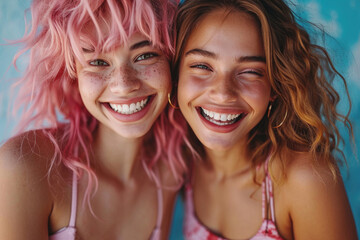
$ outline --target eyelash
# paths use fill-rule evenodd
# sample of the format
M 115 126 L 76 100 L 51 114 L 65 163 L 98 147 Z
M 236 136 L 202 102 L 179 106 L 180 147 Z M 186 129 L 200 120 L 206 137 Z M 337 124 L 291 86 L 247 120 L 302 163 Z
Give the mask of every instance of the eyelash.
M 213 70 L 206 65 L 202 64 L 194 64 L 196 65 L 191 65 L 190 68 L 195 68 L 203 70 L 207 70 L 211 71 Z M 252 69 L 248 70 L 247 70 L 240 73 L 238 74 L 252 74 L 262 77 L 263 75 L 263 74 L 256 70 Z
M 196 65 L 191 65 L 190 68 L 195 68 L 203 70 L 207 70 L 212 71 L 212 69 L 206 65 L 204 64 L 194 64 Z
M 159 56 L 159 54 L 152 52 L 147 52 L 149 53 L 145 53 L 140 55 L 135 58 L 134 62 L 136 62 L 145 60 L 155 57 Z
M 96 59 L 89 62 L 89 64 L 93 66 L 100 66 L 98 67 L 110 66 L 108 65 L 110 64 L 105 61 L 101 59 Z
M 259 72 L 258 70 L 250 69 L 251 70 L 247 70 L 240 73 L 238 74 L 254 74 L 258 76 L 262 76 L 260 77 L 264 76 L 263 73 Z
M 146 60 L 155 57 L 159 56 L 159 54 L 151 52 L 147 53 L 145 53 L 140 55 L 135 58 L 134 62 L 135 62 Z M 103 67 L 111 65 L 105 61 L 101 59 L 90 60 L 89 63 L 90 65 L 94 66 Z

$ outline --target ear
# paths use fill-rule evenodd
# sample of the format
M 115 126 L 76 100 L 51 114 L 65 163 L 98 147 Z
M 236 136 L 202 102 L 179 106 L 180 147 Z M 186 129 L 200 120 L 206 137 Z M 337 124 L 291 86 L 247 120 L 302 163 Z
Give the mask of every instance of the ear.
M 277 98 L 278 96 L 275 91 L 271 88 L 270 95 L 270 102 L 274 102 Z
M 274 102 L 277 98 L 278 96 L 272 93 L 271 92 L 270 98 L 270 102 Z

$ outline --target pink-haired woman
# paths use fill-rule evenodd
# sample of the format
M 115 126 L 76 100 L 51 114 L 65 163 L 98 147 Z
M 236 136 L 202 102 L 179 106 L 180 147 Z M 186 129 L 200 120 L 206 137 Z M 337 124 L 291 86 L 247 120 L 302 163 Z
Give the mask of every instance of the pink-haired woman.
M 0 199 L 0 239 L 147 239 L 167 239 L 177 185 L 181 185 L 184 165 L 180 156 L 179 138 L 182 134 L 175 129 L 167 114 L 167 96 L 171 89 L 171 79 L 169 63 L 173 53 L 172 38 L 170 32 L 176 4 L 167 0 L 72 0 L 34 0 L 31 7 L 31 28 L 19 42 L 25 46 L 21 53 L 29 52 L 29 64 L 24 76 L 15 84 L 19 88 L 16 106 L 21 110 L 20 133 L 6 142 L 0 149 L 0 184 L 2 193 Z

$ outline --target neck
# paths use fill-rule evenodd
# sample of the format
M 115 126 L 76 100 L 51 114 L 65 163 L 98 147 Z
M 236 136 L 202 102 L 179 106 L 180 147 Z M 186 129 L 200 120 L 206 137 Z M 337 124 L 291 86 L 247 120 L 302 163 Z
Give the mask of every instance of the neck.
M 97 131 L 94 135 L 94 139 L 92 147 L 94 155 L 94 159 L 93 164 L 95 165 L 96 171 L 119 180 L 122 182 L 132 179 L 138 173 L 143 171 L 143 167 L 141 163 L 140 155 L 144 137 L 140 138 L 132 138 L 134 139 L 125 138 L 115 133 L 110 129 L 100 124 Z
M 246 147 L 242 144 L 240 144 L 227 149 L 210 149 L 205 147 L 206 156 L 205 163 L 208 169 L 212 170 L 219 179 L 232 177 L 250 170 L 251 165 L 249 159 Z

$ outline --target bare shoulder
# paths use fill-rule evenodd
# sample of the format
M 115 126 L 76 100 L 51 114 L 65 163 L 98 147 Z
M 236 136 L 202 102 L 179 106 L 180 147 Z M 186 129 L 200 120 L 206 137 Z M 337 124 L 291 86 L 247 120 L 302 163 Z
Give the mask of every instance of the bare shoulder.
M 47 220 L 52 207 L 52 199 L 47 178 L 48 160 L 53 150 L 52 143 L 39 131 L 31 131 L 10 139 L 0 147 L 0 180 L 1 192 L 7 192 L 0 197 L 0 210 L 1 214 L 0 221 L 0 239 L 13 239 L 30 238 L 43 239 L 47 236 Z M 46 227 L 46 228 L 38 228 L 40 226 Z
M 289 151 L 285 156 L 292 160 L 285 166 L 286 176 L 285 180 L 280 188 L 280 195 L 288 207 L 288 213 L 292 223 L 293 235 L 295 239 L 357 239 L 355 224 L 340 173 L 336 172 L 336 177 L 326 164 L 313 157 L 310 153 Z M 319 161 L 314 164 L 315 161 Z
M 306 152 L 302 152 L 288 151 L 285 157 L 289 159 L 288 163 L 285 167 L 287 182 L 289 184 L 294 184 L 299 186 L 304 185 L 311 185 L 315 184 L 314 187 L 318 187 L 326 185 L 331 185 L 339 180 L 341 183 L 341 176 L 338 172 L 334 177 L 334 175 L 327 165 L 312 156 L 311 153 Z
M 33 131 L 29 131 L 17 136 L 11 138 L 0 147 L 0 171 L 9 171 L 21 173 L 26 173 L 26 175 L 19 175 L 19 177 L 22 176 L 30 178 L 33 177 L 42 177 L 47 174 L 50 166 L 50 161 L 54 155 L 54 145 L 42 130 L 35 130 Z

